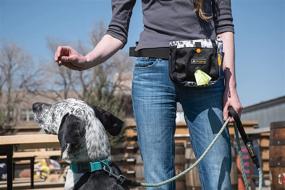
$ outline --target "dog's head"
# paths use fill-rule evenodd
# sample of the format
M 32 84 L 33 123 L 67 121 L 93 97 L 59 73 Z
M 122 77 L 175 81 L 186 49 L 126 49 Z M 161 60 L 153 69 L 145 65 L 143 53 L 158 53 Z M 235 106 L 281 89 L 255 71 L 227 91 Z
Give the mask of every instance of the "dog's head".
M 54 104 L 38 103 L 33 103 L 33 109 L 35 121 L 39 123 L 39 125 L 46 133 L 53 134 L 57 134 L 59 139 L 63 155 L 62 158 L 66 160 L 77 161 L 87 161 L 109 158 L 110 152 L 109 142 L 105 130 L 113 135 L 117 135 L 122 128 L 123 122 L 110 113 L 100 108 L 88 106 L 85 102 L 74 99 L 67 99 Z

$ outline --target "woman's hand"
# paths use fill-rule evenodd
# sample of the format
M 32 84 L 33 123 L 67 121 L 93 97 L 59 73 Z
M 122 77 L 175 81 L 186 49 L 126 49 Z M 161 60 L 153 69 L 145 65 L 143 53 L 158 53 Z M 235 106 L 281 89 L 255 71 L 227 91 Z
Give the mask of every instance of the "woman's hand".
M 229 106 L 232 106 L 233 108 L 239 115 L 240 117 L 242 110 L 242 106 L 239 99 L 237 92 L 238 91 L 234 88 L 232 89 L 226 88 L 225 93 L 224 91 L 224 95 L 223 102 L 224 100 L 223 115 L 225 121 L 229 116 L 228 113 L 229 109 L 228 111 Z M 230 122 L 232 122 L 234 121 L 232 117 L 230 120 Z
M 68 46 L 59 46 L 56 51 L 54 57 L 55 61 L 60 65 L 63 65 L 71 69 L 80 71 L 88 69 L 104 62 L 105 61 L 123 47 L 123 42 L 118 39 L 115 38 L 110 35 L 107 34 L 103 36 L 103 37 L 91 52 L 84 56 L 79 53 L 72 48 Z
M 63 65 L 71 69 L 81 71 L 87 69 L 86 66 L 87 61 L 86 57 L 82 55 L 76 51 L 72 48 L 68 46 L 59 46 L 56 51 L 55 54 L 54 58 L 56 62 L 57 62 L 59 66 L 62 65 Z

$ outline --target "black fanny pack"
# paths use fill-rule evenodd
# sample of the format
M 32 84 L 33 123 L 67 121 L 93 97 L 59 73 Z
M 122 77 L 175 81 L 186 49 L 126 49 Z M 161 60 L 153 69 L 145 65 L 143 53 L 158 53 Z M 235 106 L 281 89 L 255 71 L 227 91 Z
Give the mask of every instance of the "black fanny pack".
M 214 41 L 209 39 L 199 39 L 197 40 L 175 41 L 170 42 L 169 55 L 169 75 L 172 81 L 176 84 L 189 87 L 203 87 L 208 86 L 213 84 L 220 78 L 221 74 L 223 58 L 223 47 L 222 40 L 218 39 Z

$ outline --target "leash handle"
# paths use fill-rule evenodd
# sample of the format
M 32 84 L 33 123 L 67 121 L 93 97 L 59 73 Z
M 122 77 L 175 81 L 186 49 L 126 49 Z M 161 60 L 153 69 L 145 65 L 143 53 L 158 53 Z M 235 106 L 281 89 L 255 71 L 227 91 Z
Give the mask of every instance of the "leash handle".
M 246 147 L 253 162 L 256 166 L 258 168 L 260 168 L 260 165 L 257 156 L 254 151 L 253 147 L 253 143 L 252 142 L 249 138 L 245 132 L 244 128 L 243 127 L 242 123 L 238 114 L 231 105 L 228 109 L 229 113 L 230 118 L 231 117 L 233 117 L 234 120 L 237 128 Z
M 231 118 L 232 116 L 234 120 L 236 125 L 243 140 L 246 145 L 247 143 L 249 140 L 249 139 L 246 133 L 245 132 L 244 127 L 243 129 L 242 123 L 238 114 L 231 105 L 230 107 L 229 105 L 228 112 L 229 110 L 229 115 Z

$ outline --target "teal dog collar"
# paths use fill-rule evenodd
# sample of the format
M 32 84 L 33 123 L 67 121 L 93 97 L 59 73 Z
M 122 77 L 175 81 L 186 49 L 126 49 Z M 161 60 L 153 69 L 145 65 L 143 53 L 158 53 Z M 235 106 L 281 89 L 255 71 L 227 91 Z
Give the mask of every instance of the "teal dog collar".
M 110 160 L 106 159 L 105 160 L 93 162 L 72 162 L 70 165 L 70 169 L 75 173 L 79 173 L 92 172 L 102 170 L 104 166 L 109 166 L 111 162 Z

